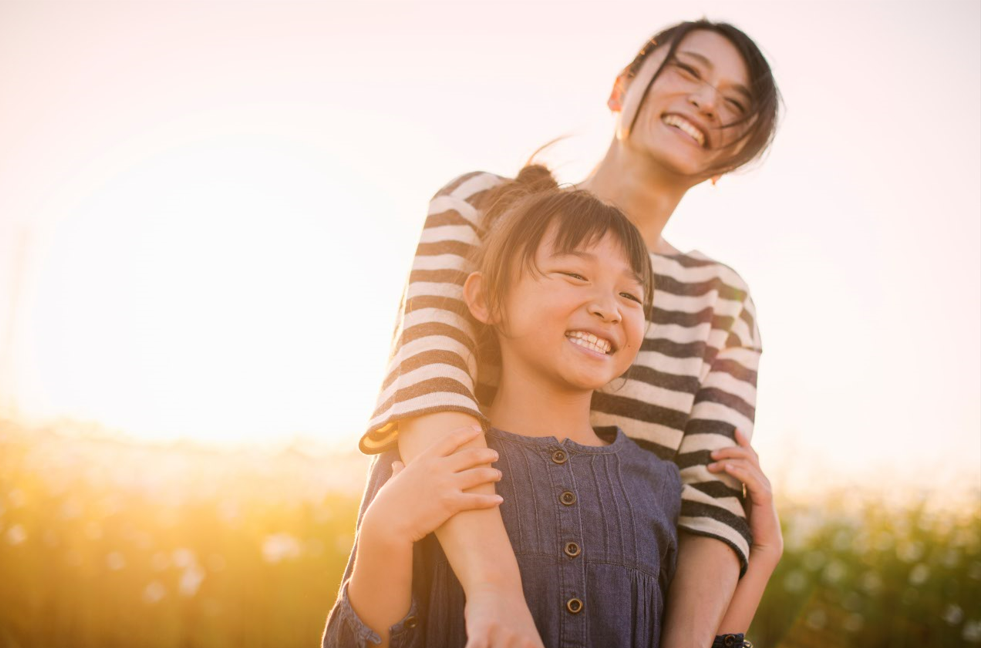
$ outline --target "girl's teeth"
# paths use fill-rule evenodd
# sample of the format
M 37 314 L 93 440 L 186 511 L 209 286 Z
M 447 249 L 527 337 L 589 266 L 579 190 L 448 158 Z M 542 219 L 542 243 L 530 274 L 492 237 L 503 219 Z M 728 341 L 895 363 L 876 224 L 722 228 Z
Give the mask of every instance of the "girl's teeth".
M 568 336 L 570 341 L 578 345 L 595 351 L 604 354 L 608 354 L 611 349 L 611 344 L 606 340 L 599 338 L 592 334 L 580 332 L 575 332 Z

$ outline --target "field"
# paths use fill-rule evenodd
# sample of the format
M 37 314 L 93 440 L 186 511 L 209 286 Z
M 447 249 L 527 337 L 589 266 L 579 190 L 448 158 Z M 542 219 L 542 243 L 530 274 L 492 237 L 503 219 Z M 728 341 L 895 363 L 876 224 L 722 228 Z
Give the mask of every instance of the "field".
M 285 647 L 316 646 L 327 611 L 331 608 L 350 547 L 366 459 L 356 454 L 321 456 L 292 448 L 275 453 L 209 450 L 187 444 L 163 447 L 132 444 L 82 430 L 27 429 L 0 422 L 0 647 L 156 648 Z M 903 497 L 852 491 L 826 493 L 806 503 L 781 504 L 787 548 L 750 635 L 757 647 L 981 646 L 981 500 L 976 492 L 953 499 L 925 493 Z

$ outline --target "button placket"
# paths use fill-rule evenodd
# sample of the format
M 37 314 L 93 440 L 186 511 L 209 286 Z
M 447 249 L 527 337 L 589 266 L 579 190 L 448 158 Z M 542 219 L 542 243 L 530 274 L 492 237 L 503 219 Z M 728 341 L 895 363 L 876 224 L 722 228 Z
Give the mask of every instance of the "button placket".
M 563 646 L 585 646 L 587 641 L 586 632 L 586 617 L 582 612 L 585 607 L 586 575 L 585 562 L 582 557 L 582 524 L 581 509 L 574 477 L 572 457 L 566 449 L 553 447 L 549 452 L 548 469 L 554 476 L 551 482 L 556 486 L 555 503 L 559 535 L 555 540 L 558 544 L 555 548 L 562 558 L 559 568 L 561 598 L 553 603 L 562 606 L 560 636 L 564 637 Z

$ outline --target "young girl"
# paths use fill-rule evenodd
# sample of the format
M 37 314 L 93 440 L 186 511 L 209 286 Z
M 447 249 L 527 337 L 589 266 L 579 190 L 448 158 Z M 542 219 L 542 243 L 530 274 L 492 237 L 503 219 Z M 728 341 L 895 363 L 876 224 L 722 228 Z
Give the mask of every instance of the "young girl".
M 582 191 L 557 191 L 550 178 L 541 192 L 543 171 L 527 167 L 502 200 L 518 200 L 489 228 L 477 267 L 465 282 L 465 300 L 472 317 L 484 325 L 500 354 L 501 376 L 487 414 L 492 426 L 486 433 L 487 448 L 453 452 L 479 434 L 476 428 L 460 430 L 439 441 L 404 469 L 392 450 L 374 462 L 362 507 L 357 542 L 324 636 L 324 646 L 366 646 L 368 642 L 396 646 L 463 646 L 467 640 L 464 622 L 464 593 L 432 532 L 458 511 L 499 505 L 519 565 L 525 596 L 544 646 L 657 646 L 665 595 L 674 571 L 682 484 L 676 466 L 642 449 L 616 428 L 593 429 L 589 423 L 592 393 L 627 372 L 642 344 L 653 293 L 653 275 L 644 240 L 621 212 Z M 752 516 L 762 541 L 778 545 L 779 531 L 755 456 L 741 437 L 740 446 L 719 455 L 716 467 L 743 478 L 763 513 Z M 752 616 L 773 563 L 753 558 L 722 629 L 744 630 Z M 500 496 L 466 493 L 467 488 L 496 481 Z M 501 471 L 480 466 L 494 460 Z

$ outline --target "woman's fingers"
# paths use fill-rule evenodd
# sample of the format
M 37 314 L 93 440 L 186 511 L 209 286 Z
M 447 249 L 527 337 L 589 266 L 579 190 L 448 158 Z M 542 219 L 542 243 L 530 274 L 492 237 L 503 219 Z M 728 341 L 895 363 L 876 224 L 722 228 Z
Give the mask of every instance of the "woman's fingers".
M 481 494 L 465 493 L 460 496 L 458 511 L 483 509 L 492 508 L 498 506 L 503 502 L 503 498 L 499 495 L 493 494 Z
M 750 446 L 750 439 L 745 433 L 738 429 L 734 430 L 734 437 L 737 444 L 742 447 L 749 448 Z
M 744 484 L 754 502 L 759 503 L 769 500 L 772 496 L 772 490 L 769 482 L 757 466 L 750 462 L 742 459 L 729 459 L 708 465 L 709 470 L 713 472 L 726 472 Z
M 735 446 L 731 446 L 713 451 L 711 454 L 712 460 L 733 459 L 741 459 L 750 461 L 754 463 L 758 464 L 758 457 L 754 451 L 750 448 L 746 448 Z
M 453 454 L 460 448 L 477 437 L 482 432 L 482 428 L 475 425 L 455 429 L 447 433 L 420 454 L 420 458 L 424 456 L 428 456 L 445 457 Z
M 493 483 L 501 480 L 502 474 L 498 469 L 487 467 L 477 467 L 457 473 L 456 477 L 458 486 L 462 490 L 467 490 L 481 485 L 487 483 Z
M 447 468 L 453 472 L 458 472 L 478 466 L 495 462 L 499 459 L 499 455 L 495 450 L 488 448 L 467 448 L 457 452 L 450 456 L 442 460 L 446 462 Z

